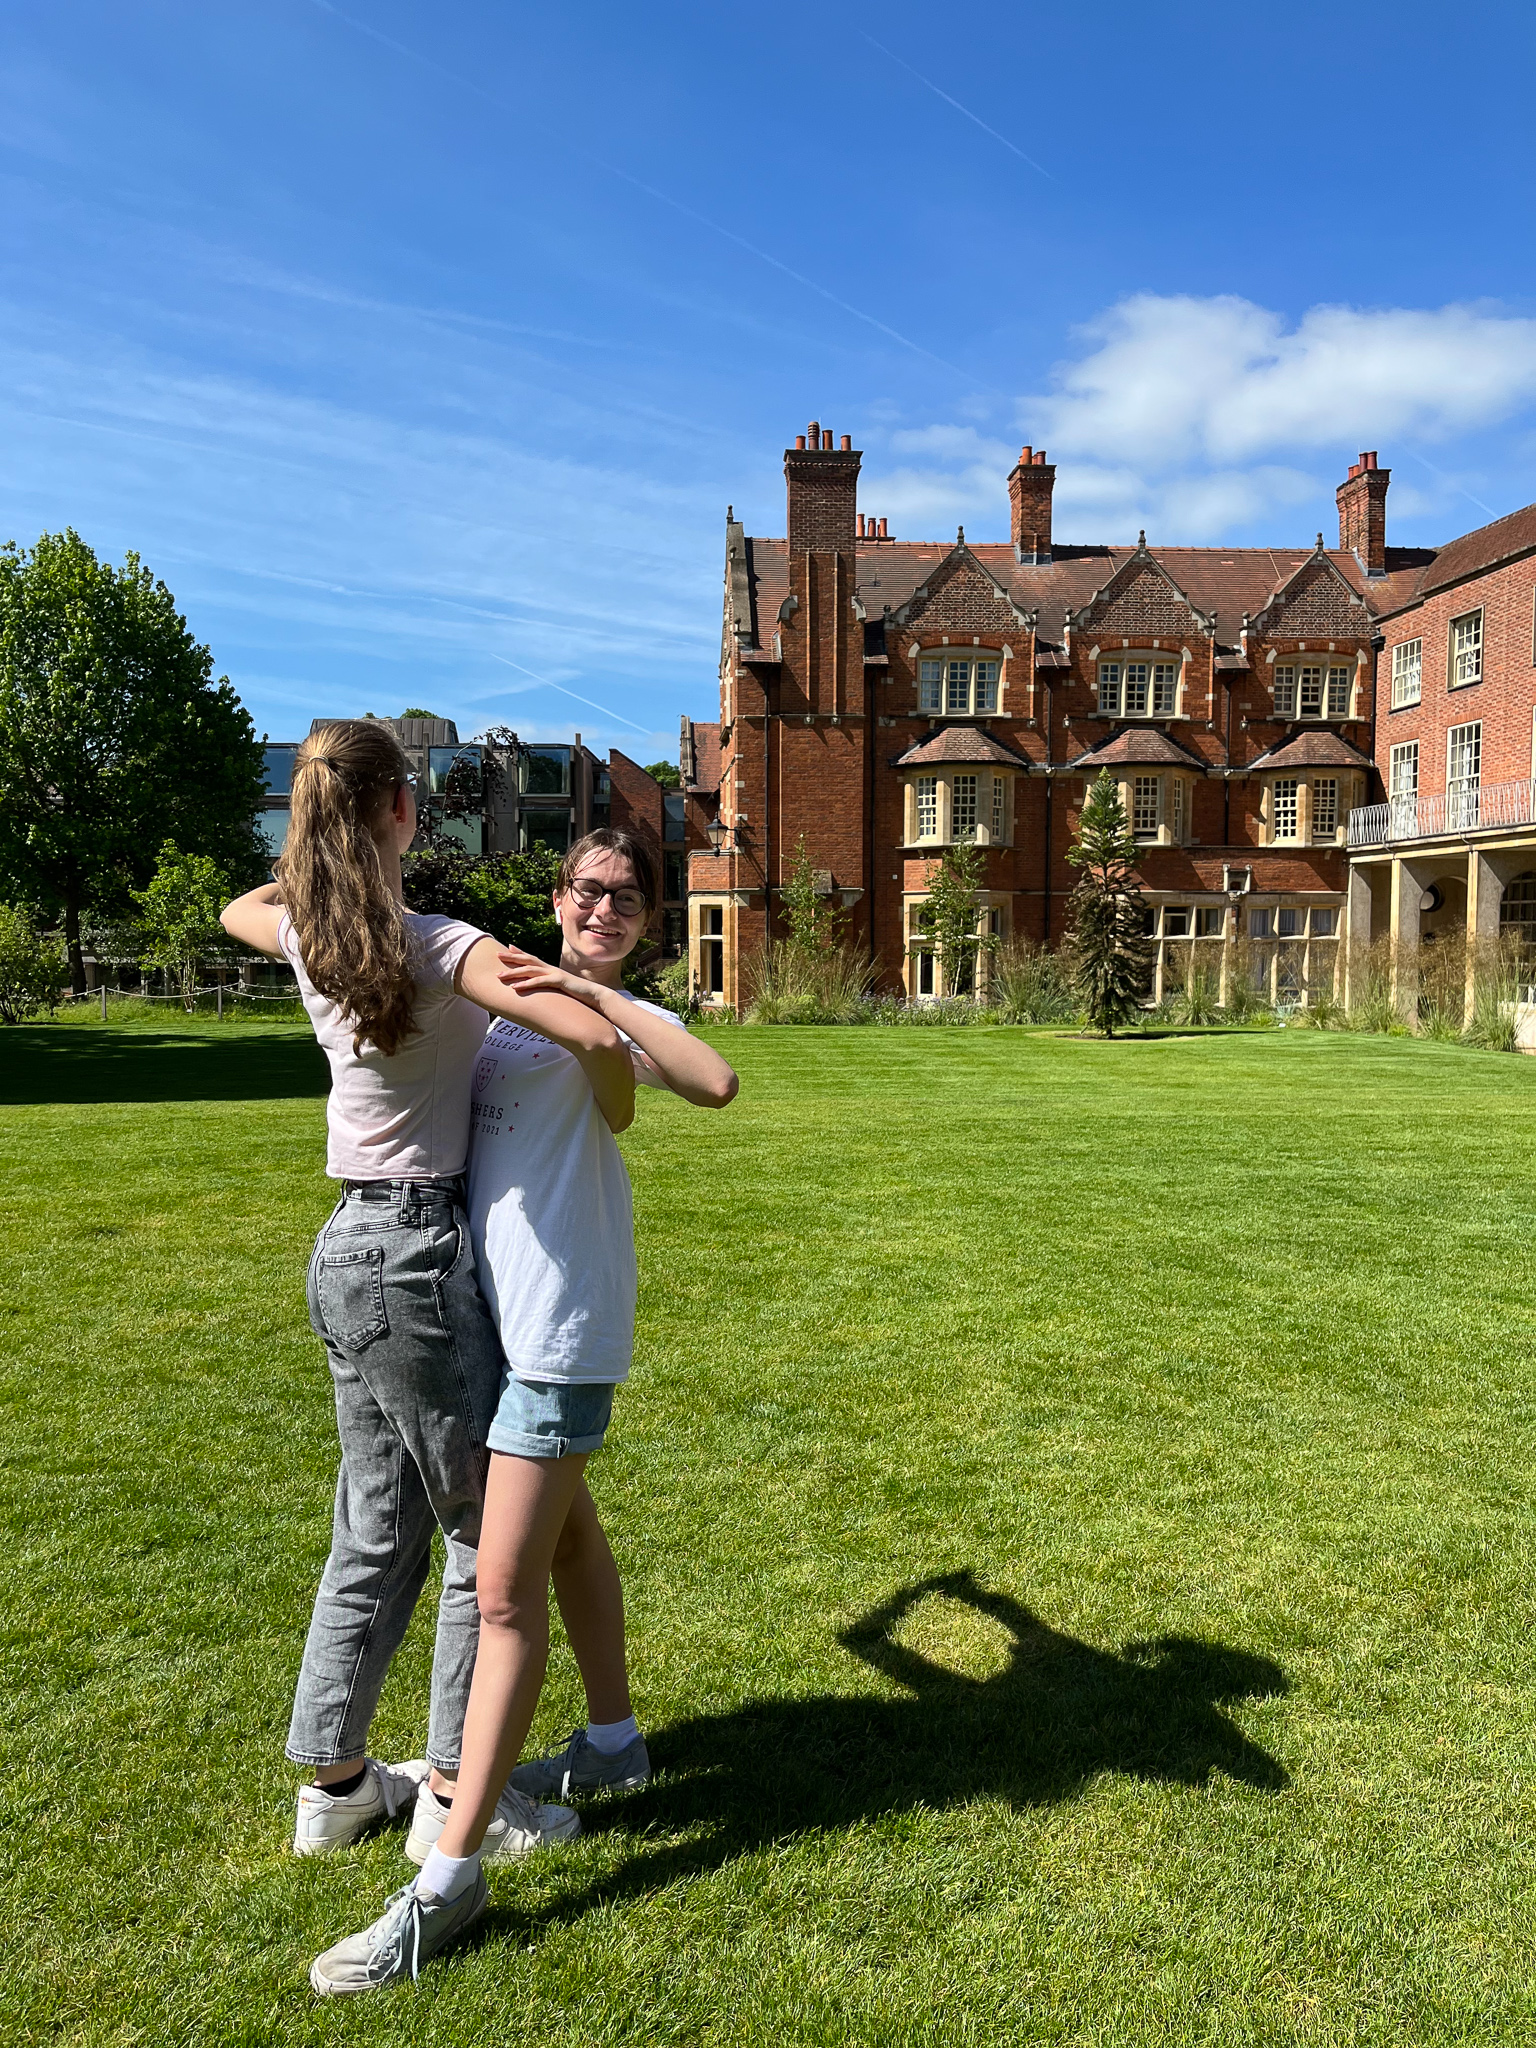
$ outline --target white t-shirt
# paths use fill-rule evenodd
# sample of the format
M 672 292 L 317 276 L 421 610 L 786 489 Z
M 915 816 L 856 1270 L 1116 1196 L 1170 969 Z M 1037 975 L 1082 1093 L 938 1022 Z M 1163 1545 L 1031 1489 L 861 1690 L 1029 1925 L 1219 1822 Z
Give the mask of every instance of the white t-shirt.
M 519 1025 L 501 1019 L 493 1023 L 474 1068 L 469 1178 L 469 1215 L 480 1283 L 498 1326 L 509 1367 L 522 1380 L 620 1383 L 629 1376 L 637 1286 L 630 1183 L 621 1155 L 577 1059 L 562 1048 Z M 666 1086 L 632 1042 L 637 1082 Z M 683 1020 L 652 1004 L 640 1006 L 684 1029 Z
M 327 1175 L 344 1180 L 430 1179 L 462 1172 L 468 1147 L 470 1076 L 489 1021 L 488 1012 L 457 994 L 452 983 L 461 959 L 484 934 L 470 925 L 442 916 L 405 912 L 414 950 L 415 986 L 411 1013 L 416 1028 L 389 1057 L 365 1040 L 360 1055 L 353 1051 L 354 1025 L 308 978 L 291 921 L 285 913 L 278 927 L 278 944 L 295 971 L 303 1003 L 330 1065 L 332 1085 L 328 1101 Z

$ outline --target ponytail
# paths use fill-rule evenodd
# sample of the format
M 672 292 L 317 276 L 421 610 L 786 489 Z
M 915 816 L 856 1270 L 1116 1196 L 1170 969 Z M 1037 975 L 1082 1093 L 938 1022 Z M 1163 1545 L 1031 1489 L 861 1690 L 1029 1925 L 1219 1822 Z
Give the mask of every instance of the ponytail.
M 293 777 L 289 831 L 275 871 L 309 980 L 353 1023 L 356 1054 L 366 1039 L 389 1057 L 411 1032 L 414 987 L 409 937 L 402 906 L 387 884 L 376 837 L 408 772 L 405 757 L 393 733 L 383 722 L 356 720 L 318 725 L 298 750 Z

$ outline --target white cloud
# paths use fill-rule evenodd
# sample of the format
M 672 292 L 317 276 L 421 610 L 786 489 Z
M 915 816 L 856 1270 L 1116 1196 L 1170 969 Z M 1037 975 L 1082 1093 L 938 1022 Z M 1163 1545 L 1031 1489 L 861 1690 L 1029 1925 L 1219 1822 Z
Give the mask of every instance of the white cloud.
M 1235 296 L 1202 298 L 1141 294 L 1121 301 L 1080 330 L 1090 352 L 1057 368 L 1055 393 L 1027 402 L 1026 417 L 1068 457 L 1091 456 L 1153 469 L 1193 463 L 1233 464 L 1269 451 L 1331 448 L 1352 451 L 1408 435 L 1434 440 L 1504 420 L 1536 397 L 1536 320 L 1509 317 L 1487 308 L 1453 305 L 1434 310 L 1313 307 L 1291 328 L 1279 314 Z

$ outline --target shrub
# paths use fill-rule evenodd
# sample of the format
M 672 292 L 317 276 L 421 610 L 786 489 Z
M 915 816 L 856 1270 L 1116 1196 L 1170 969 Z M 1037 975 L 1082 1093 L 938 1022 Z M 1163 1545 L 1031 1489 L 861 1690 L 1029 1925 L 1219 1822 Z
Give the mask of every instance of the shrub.
M 654 976 L 655 1001 L 675 1014 L 686 1018 L 691 1015 L 696 1006 L 691 1002 L 689 990 L 689 967 L 687 959 L 683 957 L 665 964 Z
M 1067 964 L 1061 956 L 1026 940 L 1014 939 L 999 950 L 992 967 L 991 992 L 996 1021 L 1033 1024 L 1081 1022 L 1081 1005 L 1071 984 Z
M 865 1021 L 868 988 L 874 972 L 873 966 L 846 942 L 814 953 L 788 942 L 759 949 L 743 961 L 742 974 L 747 999 L 745 1017 L 749 1024 L 851 1024 Z
M 1474 961 L 1472 1015 L 1463 1035 L 1466 1043 L 1487 1050 L 1511 1052 L 1517 1051 L 1518 1006 L 1533 976 L 1528 950 L 1517 941 L 1507 938 L 1481 949 Z
M 69 978 L 67 957 L 61 944 L 41 934 L 26 911 L 0 903 L 0 1022 L 13 1025 L 40 1010 L 54 1012 Z

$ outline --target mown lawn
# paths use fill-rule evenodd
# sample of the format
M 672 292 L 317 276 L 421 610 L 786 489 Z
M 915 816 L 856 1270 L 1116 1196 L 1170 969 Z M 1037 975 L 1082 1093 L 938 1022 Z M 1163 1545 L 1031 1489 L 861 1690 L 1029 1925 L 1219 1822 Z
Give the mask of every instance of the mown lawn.
M 326 1209 L 319 1060 L 298 1030 L 195 1024 L 11 1029 L 0 1040 L 8 1256 L 2 1272 L 3 1790 L 8 1935 L 0 1949 L 0 2035 L 84 2043 L 1204 2043 L 1528 2042 L 1536 2030 L 1536 1602 L 1531 1509 L 1536 1403 L 1530 1251 L 1536 1191 L 1536 1063 L 1429 1043 L 1292 1033 L 1098 1044 L 1021 1031 L 730 1031 L 719 1038 L 744 1075 L 739 1103 L 715 1118 L 648 1095 L 629 1138 L 644 1274 L 638 1366 L 595 1474 L 629 1585 L 637 1695 L 660 1775 L 646 1794 L 596 1810 L 582 1842 L 494 1878 L 480 1938 L 409 1990 L 335 2008 L 313 2003 L 304 1974 L 312 1952 L 367 1920 L 407 1871 L 396 1834 L 324 1863 L 286 1853 L 294 1779 L 281 1754 L 293 1676 L 326 1539 L 335 1453 L 327 1383 L 301 1300 L 307 1245 Z M 420 1753 L 430 1641 L 425 1608 L 384 1699 L 378 1751 Z M 552 1738 L 579 1716 L 578 1686 L 561 1651 L 537 1731 Z

